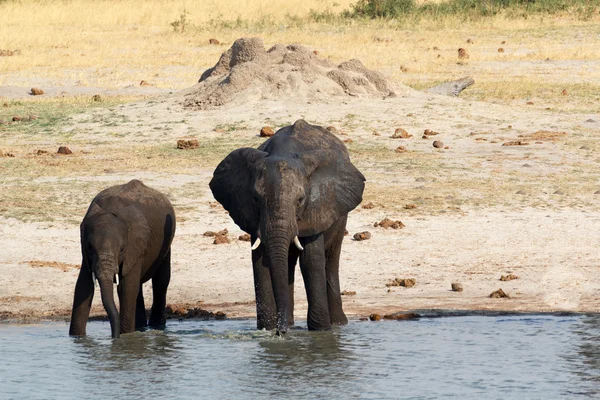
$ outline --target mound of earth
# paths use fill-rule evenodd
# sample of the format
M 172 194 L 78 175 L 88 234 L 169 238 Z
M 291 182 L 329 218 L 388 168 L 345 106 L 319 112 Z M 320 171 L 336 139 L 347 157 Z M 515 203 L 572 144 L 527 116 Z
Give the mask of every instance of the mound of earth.
M 186 91 L 183 103 L 185 107 L 201 110 L 213 108 L 232 102 L 246 102 L 253 99 L 295 98 L 309 100 L 326 100 L 333 97 L 348 96 L 385 98 L 396 96 L 391 84 L 381 73 L 369 70 L 358 60 L 354 59 L 335 65 L 321 58 L 314 52 L 300 45 L 286 45 L 277 44 L 265 51 L 263 41 L 259 38 L 242 38 L 235 41 L 230 49 L 223 53 L 215 66 L 205 71 L 200 78 L 198 84 Z

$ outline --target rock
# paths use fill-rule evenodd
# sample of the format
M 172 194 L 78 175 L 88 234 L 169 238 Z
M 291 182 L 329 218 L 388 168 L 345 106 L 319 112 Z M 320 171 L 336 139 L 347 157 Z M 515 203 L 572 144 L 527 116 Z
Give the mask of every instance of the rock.
M 208 237 L 213 237 L 227 235 L 228 233 L 228 229 L 226 228 L 222 230 L 217 232 L 209 231 L 204 232 L 203 235 L 203 236 Z
M 467 43 L 472 44 L 473 43 L 473 39 L 469 38 L 466 40 Z
M 448 150 L 449 148 L 450 150 L 450 146 L 444 146 L 444 149 Z
M 556 190 L 553 194 L 559 195 L 563 195 L 565 194 L 564 192 L 560 190 Z
M 462 292 L 463 290 L 463 286 L 459 283 L 452 283 L 451 286 L 452 291 L 458 292 Z
M 212 45 L 219 45 L 220 43 L 220 41 L 214 38 L 210 38 L 209 40 L 209 44 Z
M 534 102 L 532 101 L 528 101 L 527 100 L 526 105 L 534 105 Z
M 46 150 L 39 149 L 34 153 L 37 155 L 41 155 L 48 154 L 48 151 Z
M 193 149 L 199 147 L 199 141 L 196 139 L 178 139 L 177 142 L 177 149 Z
M 251 235 L 246 233 L 244 233 L 238 237 L 238 240 L 241 241 L 250 242 L 251 240 Z
M 403 146 L 400 146 L 395 149 L 396 154 L 397 153 L 404 153 L 408 152 L 407 148 Z
M 508 294 L 506 294 L 501 288 L 493 292 L 488 296 L 491 298 L 510 298 Z
M 0 150 L 0 157 L 3 157 L 12 158 L 16 156 L 13 153 L 7 152 L 3 150 Z
M 443 142 L 437 140 L 433 142 L 433 147 L 436 148 L 443 148 L 444 146 Z
M 60 146 L 57 152 L 57 154 L 61 154 L 66 155 L 72 154 L 72 152 L 68 147 L 64 146 Z
M 141 80 L 139 86 L 153 86 L 152 84 L 147 81 L 143 80 Z
M 504 48 L 498 48 L 498 53 L 504 53 Z
M 35 95 L 33 96 L 39 95 L 43 95 L 44 93 L 45 92 L 41 89 L 37 88 L 32 88 L 31 91 L 31 95 Z
M 229 244 L 230 242 L 230 240 L 228 236 L 226 235 L 216 235 L 213 244 L 217 245 L 222 244 Z
M 467 59 L 470 57 L 465 48 L 459 48 L 458 51 L 458 58 L 462 60 Z
M 268 126 L 264 126 L 260 131 L 260 136 L 263 137 L 270 137 L 274 135 L 273 129 Z
M 381 227 L 386 229 L 390 228 L 395 229 L 401 229 L 405 227 L 405 224 L 404 224 L 399 220 L 394 221 L 388 218 L 384 218 L 383 220 L 379 222 L 374 224 L 374 227 Z
M 500 281 L 509 281 L 519 279 L 519 277 L 511 273 L 510 273 L 506 275 L 501 275 Z
M 421 177 L 419 177 L 415 179 L 415 182 L 424 182 L 426 181 L 425 178 Z
M 421 316 L 417 313 L 411 312 L 407 313 L 401 312 L 396 312 L 398 313 L 387 314 L 383 316 L 384 319 L 389 320 L 404 320 L 419 319 Z
M 437 135 L 440 133 L 433 131 L 429 129 L 425 129 L 424 131 L 424 135 L 430 136 Z
M 22 118 L 18 116 L 14 116 L 13 118 L 12 116 L 12 121 L 14 122 L 18 122 L 22 120 Z
M 416 282 L 417 281 L 413 278 L 395 278 L 395 279 L 391 281 L 386 284 L 386 287 L 391 287 L 400 286 L 408 288 L 415 286 Z
M 381 315 L 377 314 L 371 314 L 369 317 L 370 320 L 373 321 L 380 321 L 381 319 Z
M 515 192 L 515 194 L 524 195 L 528 194 L 527 193 L 526 191 L 522 190 L 517 190 L 519 191 Z
M 92 96 L 92 101 L 98 102 L 102 101 L 102 99 L 100 95 L 98 94 Z
M 334 134 L 336 134 L 338 132 L 337 128 L 336 128 L 333 126 L 327 126 L 326 129 L 330 132 Z
M 220 311 L 217 311 L 214 315 L 215 320 L 225 320 L 226 318 L 226 314 Z
M 7 57 L 11 56 L 20 55 L 21 53 L 21 51 L 20 50 L 16 50 L 0 49 L 0 57 Z
M 369 240 L 371 237 L 371 233 L 367 231 L 365 231 L 363 232 L 357 233 L 353 235 L 354 240 L 358 241 Z
M 509 141 L 502 144 L 502 146 L 519 146 L 528 145 L 529 143 L 524 141 L 518 140 L 516 141 Z
M 475 83 L 474 79 L 471 77 L 465 77 L 460 79 L 443 83 L 428 89 L 425 91 L 428 93 L 438 94 L 457 97 L 463 90 Z
M 348 230 L 346 229 L 345 228 L 344 235 L 344 236 L 348 236 L 349 234 Z
M 169 319 L 173 318 L 177 318 L 184 317 L 187 315 L 188 311 L 187 309 L 181 306 L 177 305 L 167 305 L 165 308 L 165 317 Z
M 351 296 L 356 295 L 356 292 L 355 291 L 351 291 L 345 290 L 341 292 L 341 295 L 347 296 Z
M 362 205 L 363 210 L 364 209 L 372 209 L 374 208 L 374 204 L 372 202 L 368 202 Z
M 410 134 L 405 130 L 401 128 L 397 128 L 391 138 L 398 138 L 407 139 L 412 137 L 412 135 Z
M 529 168 L 530 168 L 533 166 L 527 163 L 526 163 L 522 165 L 522 167 Z
M 350 138 L 346 138 L 348 139 L 344 139 L 343 142 L 346 143 L 351 143 L 354 141 Z
M 418 207 L 414 204 L 406 204 L 404 207 L 404 209 L 415 209 Z
M 568 91 L 565 89 L 564 89 L 561 91 L 561 95 L 566 96 L 568 95 Z

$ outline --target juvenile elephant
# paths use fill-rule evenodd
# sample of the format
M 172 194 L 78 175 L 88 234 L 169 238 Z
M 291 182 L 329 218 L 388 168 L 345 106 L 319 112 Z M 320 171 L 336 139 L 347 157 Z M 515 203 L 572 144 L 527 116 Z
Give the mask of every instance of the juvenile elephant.
M 346 324 L 347 320 L 342 308 L 339 278 L 339 261 L 348 213 L 361 202 L 365 177 L 350 161 L 347 149 L 340 140 L 323 127 L 311 125 L 299 119 L 292 125 L 281 129 L 257 149 L 241 148 L 230 153 L 216 168 L 210 186 L 214 196 L 229 212 L 235 223 L 252 236 L 252 258 L 256 299 L 258 329 L 277 329 L 277 333 L 285 333 L 289 324 L 293 324 L 293 290 L 295 266 L 299 257 L 308 301 L 308 329 L 313 330 L 330 330 L 332 324 Z
M 85 335 L 87 323 L 94 293 L 95 281 L 99 282 L 103 305 L 109 317 L 113 339 L 119 337 L 120 333 L 128 333 L 147 325 L 142 288 L 143 283 L 152 279 L 153 301 L 149 325 L 155 327 L 165 326 L 166 293 L 170 279 L 171 267 L 171 244 L 175 231 L 175 215 L 172 205 L 165 195 L 144 185 L 140 180 L 132 180 L 126 184 L 110 187 L 99 193 L 92 201 L 80 226 L 82 264 L 75 290 L 69 335 Z M 113 282 L 116 283 L 120 306 L 120 315 L 117 310 L 113 294 Z

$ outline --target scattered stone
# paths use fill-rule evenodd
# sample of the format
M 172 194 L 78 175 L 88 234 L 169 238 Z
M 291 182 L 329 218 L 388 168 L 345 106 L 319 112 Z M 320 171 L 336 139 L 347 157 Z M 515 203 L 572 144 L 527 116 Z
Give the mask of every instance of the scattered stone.
M 313 50 L 313 54 L 315 55 L 319 55 L 319 51 L 315 50 Z
M 521 140 L 518 140 L 514 141 L 509 141 L 502 144 L 502 146 L 522 146 L 527 145 L 530 143 Z
M 443 148 L 444 146 L 443 142 L 437 140 L 433 142 L 433 147 L 436 148 Z
M 380 321 L 381 319 L 381 315 L 377 314 L 371 314 L 369 317 L 370 321 Z
M 69 155 L 73 153 L 72 152 L 67 146 L 60 146 L 57 152 L 57 154 Z
M 366 317 L 361 317 L 360 316 L 359 321 L 367 321 L 370 319 Z
M 404 153 L 408 152 L 407 148 L 404 146 L 400 146 L 395 149 L 396 154 L 397 153 Z
M 145 80 L 141 80 L 139 86 L 153 86 L 152 84 Z
M 514 194 L 525 195 L 527 194 L 528 193 L 523 190 L 519 190 Z
M 407 73 L 409 70 L 406 66 L 402 65 L 400 67 L 401 72 Z
M 395 279 L 391 281 L 386 284 L 386 287 L 391 287 L 400 286 L 408 288 L 415 286 L 416 282 L 417 281 L 413 278 L 395 278 Z
M 246 233 L 244 233 L 238 237 L 238 240 L 241 241 L 250 242 L 251 240 L 251 235 Z
M 18 116 L 14 116 L 13 118 L 12 116 L 12 121 L 14 122 L 18 122 L 22 120 L 22 118 Z
M 351 296 L 356 295 L 356 292 L 354 291 L 345 290 L 341 292 L 341 295 L 347 296 Z
M 368 202 L 362 205 L 363 210 L 364 209 L 373 209 L 375 207 L 373 203 L 372 202 Z
M 348 236 L 349 234 L 348 230 L 346 229 L 345 228 L 344 235 L 344 236 Z
M 261 128 L 260 133 L 260 137 L 270 137 L 274 135 L 274 131 L 269 126 L 265 126 Z
M 425 92 L 444 95 L 456 97 L 464 90 L 475 83 L 474 79 L 471 77 L 465 77 L 460 79 L 453 81 L 446 82 L 428 89 Z
M 5 57 L 18 55 L 22 54 L 20 50 L 10 50 L 0 49 L 0 57 Z
M 595 195 L 600 195 L 600 190 L 596 190 L 598 191 L 594 192 Z
M 397 128 L 391 138 L 398 138 L 407 139 L 412 137 L 414 137 L 410 134 L 405 130 L 401 128 Z
M 371 237 L 371 233 L 367 231 L 365 231 L 363 232 L 357 233 L 353 235 L 354 240 L 358 241 L 369 240 Z
M 448 150 L 449 148 L 450 150 L 450 146 L 444 146 L 444 149 Z
M 216 313 L 197 307 L 193 307 L 189 308 L 179 305 L 172 305 L 170 304 L 165 307 L 165 317 L 168 319 L 183 319 L 196 318 L 206 320 L 222 320 L 226 319 L 226 314 L 218 310 Z
M 199 141 L 196 139 L 178 139 L 177 142 L 177 149 L 183 149 L 187 150 L 192 149 L 199 147 Z
M 526 104 L 529 105 L 534 105 L 534 102 L 532 101 L 527 101 Z
M 506 41 L 504 40 L 500 43 L 504 45 L 505 43 L 506 45 Z
M 16 156 L 13 153 L 7 152 L 3 150 L 0 150 L 0 157 L 3 157 L 12 158 Z
M 590 150 L 590 147 L 585 145 L 583 146 L 581 146 L 580 149 L 583 150 Z
M 473 43 L 473 39 L 469 38 L 466 40 L 467 43 L 472 44 Z
M 404 320 L 419 319 L 421 316 L 417 313 L 412 312 L 406 313 L 402 312 L 398 312 L 396 313 L 383 315 L 383 319 L 390 320 Z
M 424 131 L 424 135 L 430 136 L 437 135 L 440 133 L 433 131 L 429 129 L 425 129 Z
M 529 168 L 530 168 L 533 166 L 527 163 L 526 163 L 522 165 L 522 167 Z
M 504 53 L 504 48 L 498 48 L 498 53 Z
M 31 91 L 31 95 L 43 95 L 44 93 L 45 92 L 41 89 L 37 88 L 32 88 Z
M 458 58 L 462 60 L 467 59 L 470 57 L 465 48 L 459 48 L 458 51 Z
M 381 227 L 386 229 L 390 228 L 395 229 L 400 229 L 405 227 L 405 224 L 404 224 L 399 220 L 394 221 L 388 218 L 384 218 L 382 221 L 374 223 L 374 227 Z
M 209 237 L 224 236 L 228 234 L 228 229 L 226 228 L 222 230 L 217 232 L 209 231 L 204 232 L 202 236 Z
M 438 46 L 433 46 L 433 50 L 438 51 L 440 50 Z
M 415 209 L 418 207 L 414 204 L 406 204 L 404 207 L 404 209 Z
M 587 123 L 592 123 L 596 122 L 594 119 L 590 118 L 585 121 Z
M 509 298 L 511 297 L 507 294 L 501 289 L 501 288 L 493 292 L 488 296 L 491 298 Z
M 565 89 L 563 89 L 561 93 L 561 95 L 566 96 L 568 95 L 568 91 Z
M 102 97 L 98 94 L 92 96 L 92 101 L 96 102 L 100 102 L 102 101 Z
M 506 275 L 501 275 L 500 281 L 509 281 L 519 279 L 519 276 L 517 276 L 511 273 L 510 273 Z
M 422 139 L 428 139 L 430 138 L 426 135 L 424 135 L 423 134 Z
M 351 143 L 354 141 L 350 138 L 346 138 L 348 139 L 344 139 L 343 142 L 346 143 Z
M 212 45 L 219 45 L 220 43 L 220 41 L 214 38 L 210 38 L 209 40 L 209 44 Z
M 562 195 L 566 194 L 564 192 L 560 190 L 556 190 L 553 194 L 558 195 Z
M 451 287 L 452 291 L 458 292 L 462 292 L 463 291 L 463 287 L 462 284 L 458 283 L 451 283 Z
M 48 151 L 46 150 L 39 149 L 34 153 L 37 155 L 41 155 L 48 154 Z
M 415 182 L 425 182 L 425 178 L 421 177 L 419 177 L 415 179 Z
M 222 244 L 229 244 L 230 242 L 230 240 L 228 236 L 226 235 L 216 235 L 213 244 L 217 245 Z
M 327 126 L 326 129 L 330 132 L 334 134 L 338 133 L 337 127 L 336 129 L 334 126 Z

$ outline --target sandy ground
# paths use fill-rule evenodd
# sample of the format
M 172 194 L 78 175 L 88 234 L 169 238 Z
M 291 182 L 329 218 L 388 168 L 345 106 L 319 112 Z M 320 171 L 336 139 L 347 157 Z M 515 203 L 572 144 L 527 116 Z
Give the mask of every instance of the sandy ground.
M 254 137 L 266 119 L 290 124 L 300 117 L 315 123 L 339 125 L 341 139 L 351 138 L 351 155 L 368 180 L 364 203 L 371 200 L 375 206 L 369 209 L 360 206 L 349 215 L 348 235 L 343 244 L 341 271 L 342 288 L 357 294 L 344 297 L 344 308 L 351 317 L 405 310 L 472 310 L 600 312 L 600 213 L 597 177 L 592 176 L 581 186 L 568 177 L 578 178 L 597 163 L 594 146 L 600 129 L 599 114 L 561 114 L 523 105 L 516 107 L 474 102 L 399 88 L 397 98 L 382 100 L 354 98 L 318 103 L 265 99 L 237 102 L 215 110 L 187 111 L 180 106 L 177 94 L 117 107 L 115 111 L 102 109 L 73 117 L 73 157 L 92 157 L 96 146 L 85 142 L 93 135 L 106 134 L 105 148 L 116 145 L 155 143 L 174 143 L 177 138 L 195 136 L 218 138 L 227 134 L 213 130 L 216 125 L 246 121 L 241 134 Z M 255 313 L 249 243 L 236 240 L 242 232 L 220 208 L 211 206 L 213 199 L 208 186 L 216 161 L 213 166 L 193 167 L 193 173 L 130 173 L 112 169 L 101 175 L 69 178 L 78 181 L 101 181 L 108 186 L 136 178 L 164 192 L 184 187 L 192 189 L 172 198 L 180 220 L 173 246 L 173 271 L 167 301 L 228 313 L 229 317 L 253 317 Z M 65 222 L 27 222 L 1 216 L 0 229 L 0 319 L 68 318 L 80 260 L 78 225 Z M 364 146 L 395 154 L 401 160 L 406 154 L 392 152 L 399 144 L 407 147 L 411 156 L 422 155 L 423 160 L 390 165 L 360 151 Z M 50 147 L 61 143 L 50 137 L 24 139 L 12 136 L 4 141 L 3 147 L 26 151 L 41 145 Z M 490 177 L 489 197 L 498 196 L 497 202 L 484 201 L 482 206 L 472 199 L 482 194 L 464 182 Z M 550 140 L 533 138 L 526 146 L 501 146 L 505 142 L 519 140 L 540 130 L 566 133 Z M 296 281 L 296 318 L 303 319 L 307 308 L 301 276 L 298 269 Z M 227 228 L 233 243 L 218 246 L 202 233 Z M 402 220 L 406 227 L 396 230 L 372 226 L 385 217 Z M 127 117 L 127 122 L 108 128 L 95 120 L 109 119 L 111 111 Z M 415 278 L 414 288 L 386 287 L 386 283 L 395 278 Z M 390 139 L 395 127 L 403 127 L 416 137 L 406 140 Z M 511 179 L 510 188 L 493 186 L 499 170 Z M 370 240 L 354 241 L 351 234 L 367 230 L 373 234 Z M 421 138 L 424 128 L 440 131 L 440 135 L 426 140 Z M 489 298 L 490 293 L 501 287 L 511 298 Z M 103 314 L 98 294 L 94 300 L 93 314 Z M 441 140 L 450 148 L 438 150 L 432 147 L 433 139 Z M 499 277 L 510 272 L 520 278 L 502 283 Z M 464 292 L 450 291 L 451 282 L 461 282 Z M 0 88 L 0 96 L 15 96 L 15 89 Z M 151 304 L 151 283 L 145 285 L 146 304 Z M 457 175 L 464 186 L 451 188 Z M 416 209 L 403 209 L 406 203 L 416 203 Z M 563 195 L 556 187 L 573 189 Z M 414 196 L 420 190 L 434 195 Z M 30 186 L 36 181 L 12 183 Z M 380 196 L 378 189 L 392 187 Z M 121 135 L 108 135 L 117 130 Z

